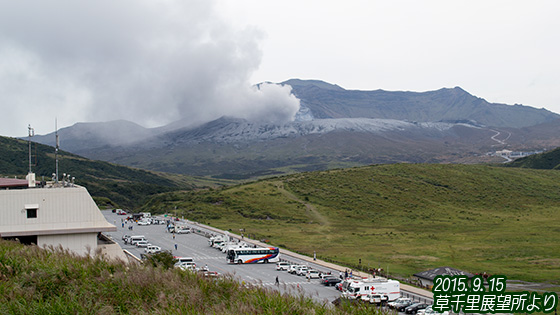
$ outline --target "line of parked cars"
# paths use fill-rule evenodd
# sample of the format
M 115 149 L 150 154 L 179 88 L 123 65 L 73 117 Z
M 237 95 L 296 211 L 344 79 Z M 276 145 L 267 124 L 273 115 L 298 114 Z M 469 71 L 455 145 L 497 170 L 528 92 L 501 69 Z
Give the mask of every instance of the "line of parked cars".
M 337 283 L 336 280 L 340 281 L 341 280 L 329 274 L 323 273 L 318 270 L 312 269 L 305 265 L 291 264 L 285 261 L 277 262 L 276 270 L 282 271 L 286 271 L 293 274 L 300 276 L 304 276 L 308 279 L 321 279 L 321 283 L 328 286 L 330 285 L 334 285 Z M 325 281 L 326 278 L 329 281 Z
M 198 268 L 192 257 L 173 257 L 178 261 L 174 265 L 175 268 L 179 268 L 183 270 L 188 271 L 197 272 L 204 277 L 211 278 L 217 278 L 221 276 L 221 274 L 215 271 L 210 271 L 207 265 Z
M 122 238 L 125 244 L 128 244 L 133 245 L 139 248 L 144 248 L 144 253 L 147 254 L 154 254 L 162 251 L 161 247 L 149 243 L 146 237 L 142 235 L 128 236 L 130 235 L 124 235 Z

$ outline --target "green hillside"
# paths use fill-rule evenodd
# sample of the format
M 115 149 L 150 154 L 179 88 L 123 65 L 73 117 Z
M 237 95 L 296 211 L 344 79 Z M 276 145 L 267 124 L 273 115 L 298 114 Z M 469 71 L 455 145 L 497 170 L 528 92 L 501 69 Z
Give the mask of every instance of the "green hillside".
M 108 262 L 97 257 L 89 258 L 72 256 L 59 250 L 42 250 L 35 246 L 25 247 L 19 243 L 0 240 L 0 314 L 211 314 L 381 314 L 372 306 L 343 304 L 340 308 L 333 308 L 326 305 L 315 303 L 311 297 L 305 297 L 295 289 L 289 294 L 281 294 L 274 290 L 256 286 L 244 286 L 238 281 L 229 276 L 214 281 L 187 271 L 165 269 L 161 266 L 153 267 L 148 265 L 128 264 L 117 262 Z
M 560 283 L 560 172 L 472 165 L 440 165 L 396 164 L 296 174 L 223 189 L 194 192 L 174 192 L 154 197 L 143 208 L 152 212 L 175 210 L 186 218 L 230 230 L 237 234 L 244 228 L 244 234 L 267 240 L 272 244 L 310 255 L 316 252 L 318 257 L 362 269 L 382 267 L 393 274 L 409 277 L 413 274 L 433 267 L 450 266 L 475 273 L 505 274 L 511 279 Z
M 139 206 L 144 202 L 146 197 L 154 194 L 182 189 L 192 189 L 196 184 L 204 186 L 203 182 L 185 176 L 160 174 L 99 161 L 94 161 L 63 151 L 59 151 L 59 174 L 67 173 L 76 178 L 75 183 L 86 187 L 99 204 L 109 206 L 134 208 Z M 0 176 L 6 176 L 24 178 L 29 169 L 28 142 L 12 138 L 0 137 Z M 54 148 L 43 144 L 32 143 L 32 169 L 36 174 L 38 180 L 50 181 L 56 168 Z
M 526 168 L 541 169 L 553 169 L 560 170 L 560 148 L 553 149 L 554 150 L 539 154 L 533 155 L 518 159 L 509 163 L 505 164 L 505 166 Z

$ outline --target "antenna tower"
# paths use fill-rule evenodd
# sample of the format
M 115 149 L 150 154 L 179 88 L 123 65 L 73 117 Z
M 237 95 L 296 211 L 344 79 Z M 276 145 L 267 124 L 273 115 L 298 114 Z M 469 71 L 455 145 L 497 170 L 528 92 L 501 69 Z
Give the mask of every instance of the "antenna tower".
M 55 136 L 56 140 L 55 151 L 56 171 L 56 177 L 55 182 L 58 183 L 59 176 L 58 161 L 58 160 L 59 140 L 57 124 L 57 120 L 55 117 Z
M 33 129 L 29 123 L 28 128 L 28 137 L 29 155 L 29 173 L 32 173 L 32 158 L 31 141 L 31 137 L 35 136 L 34 135 L 34 127 Z

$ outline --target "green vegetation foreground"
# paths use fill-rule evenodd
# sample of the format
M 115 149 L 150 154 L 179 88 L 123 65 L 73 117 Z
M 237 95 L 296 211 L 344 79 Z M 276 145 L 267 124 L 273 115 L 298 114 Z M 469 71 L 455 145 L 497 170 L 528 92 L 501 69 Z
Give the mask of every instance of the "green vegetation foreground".
M 520 169 L 474 165 L 441 165 L 401 164 L 376 166 L 296 174 L 218 190 L 167 193 L 153 198 L 143 208 L 154 213 L 165 211 L 182 215 L 186 218 L 219 227 L 240 234 L 240 229 L 245 229 L 245 234 L 268 240 L 273 244 L 312 256 L 315 251 L 318 257 L 365 270 L 379 267 L 406 278 L 417 272 L 436 267 L 449 266 L 474 273 L 502 274 L 512 279 L 560 284 L 560 171 Z
M 369 314 L 376 313 L 373 307 L 345 304 L 340 308 L 314 303 L 310 297 L 306 297 L 296 290 L 291 294 L 281 294 L 273 290 L 256 287 L 246 287 L 229 277 L 214 281 L 204 278 L 193 273 L 174 269 L 106 261 L 98 257 L 94 258 L 77 257 L 61 250 L 44 250 L 34 246 L 24 246 L 16 242 L 0 240 L 0 314 Z

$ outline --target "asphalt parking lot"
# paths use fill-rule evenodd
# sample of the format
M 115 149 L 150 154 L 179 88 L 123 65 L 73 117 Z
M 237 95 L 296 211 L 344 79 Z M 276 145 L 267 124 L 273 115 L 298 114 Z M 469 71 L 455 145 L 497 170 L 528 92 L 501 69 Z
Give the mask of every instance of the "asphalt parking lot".
M 123 249 L 140 258 L 145 249 L 130 245 L 125 245 L 122 239 L 122 235 L 144 235 L 151 244 L 159 246 L 164 250 L 171 250 L 174 256 L 185 256 L 193 258 L 198 267 L 208 266 L 209 270 L 218 272 L 222 274 L 230 274 L 241 281 L 250 284 L 264 286 L 284 292 L 301 292 L 321 302 L 331 302 L 340 296 L 340 292 L 333 287 L 326 287 L 319 283 L 318 279 L 307 280 L 304 276 L 297 276 L 284 271 L 277 271 L 275 263 L 265 264 L 250 264 L 246 265 L 228 264 L 224 253 L 217 249 L 210 247 L 208 243 L 208 238 L 198 234 L 176 234 L 174 239 L 172 233 L 166 233 L 166 225 L 138 225 L 134 223 L 123 223 L 125 216 L 115 214 L 108 210 L 102 211 L 108 222 L 115 224 L 117 228 L 117 232 L 104 233 L 120 245 Z M 334 275 L 339 272 L 290 257 L 280 257 L 298 263 L 306 264 L 311 268 L 317 269 L 325 273 L 331 271 Z M 278 276 L 280 285 L 275 285 L 276 276 Z M 133 230 L 128 230 L 131 225 Z M 178 245 L 175 251 L 175 244 Z
M 125 244 L 122 239 L 123 235 L 144 235 L 150 244 L 159 246 L 164 250 L 170 250 L 174 256 L 192 257 L 198 268 L 207 266 L 210 271 L 216 271 L 221 274 L 230 274 L 240 281 L 249 284 L 267 287 L 276 290 L 293 294 L 303 293 L 322 303 L 329 303 L 340 297 L 340 292 L 333 287 L 327 287 L 321 284 L 318 279 L 307 280 L 304 276 L 299 276 L 283 271 L 277 271 L 275 263 L 265 264 L 250 264 L 244 265 L 230 264 L 226 263 L 225 253 L 209 246 L 208 238 L 197 233 L 183 234 L 174 234 L 166 232 L 166 225 L 139 225 L 133 222 L 126 223 L 125 216 L 116 214 L 108 210 L 101 211 L 108 221 L 118 227 L 116 232 L 105 233 L 123 248 L 139 259 L 144 252 L 143 248 Z M 281 254 L 280 258 L 291 263 L 304 264 L 325 274 L 329 272 L 334 275 L 338 275 L 338 271 L 309 261 L 287 255 Z M 200 231 L 207 235 L 217 233 L 214 231 L 206 230 L 197 225 L 192 225 L 187 220 L 180 223 Z M 278 275 L 280 285 L 276 285 L 275 280 Z M 414 298 L 412 294 L 404 291 L 402 295 L 409 295 Z

